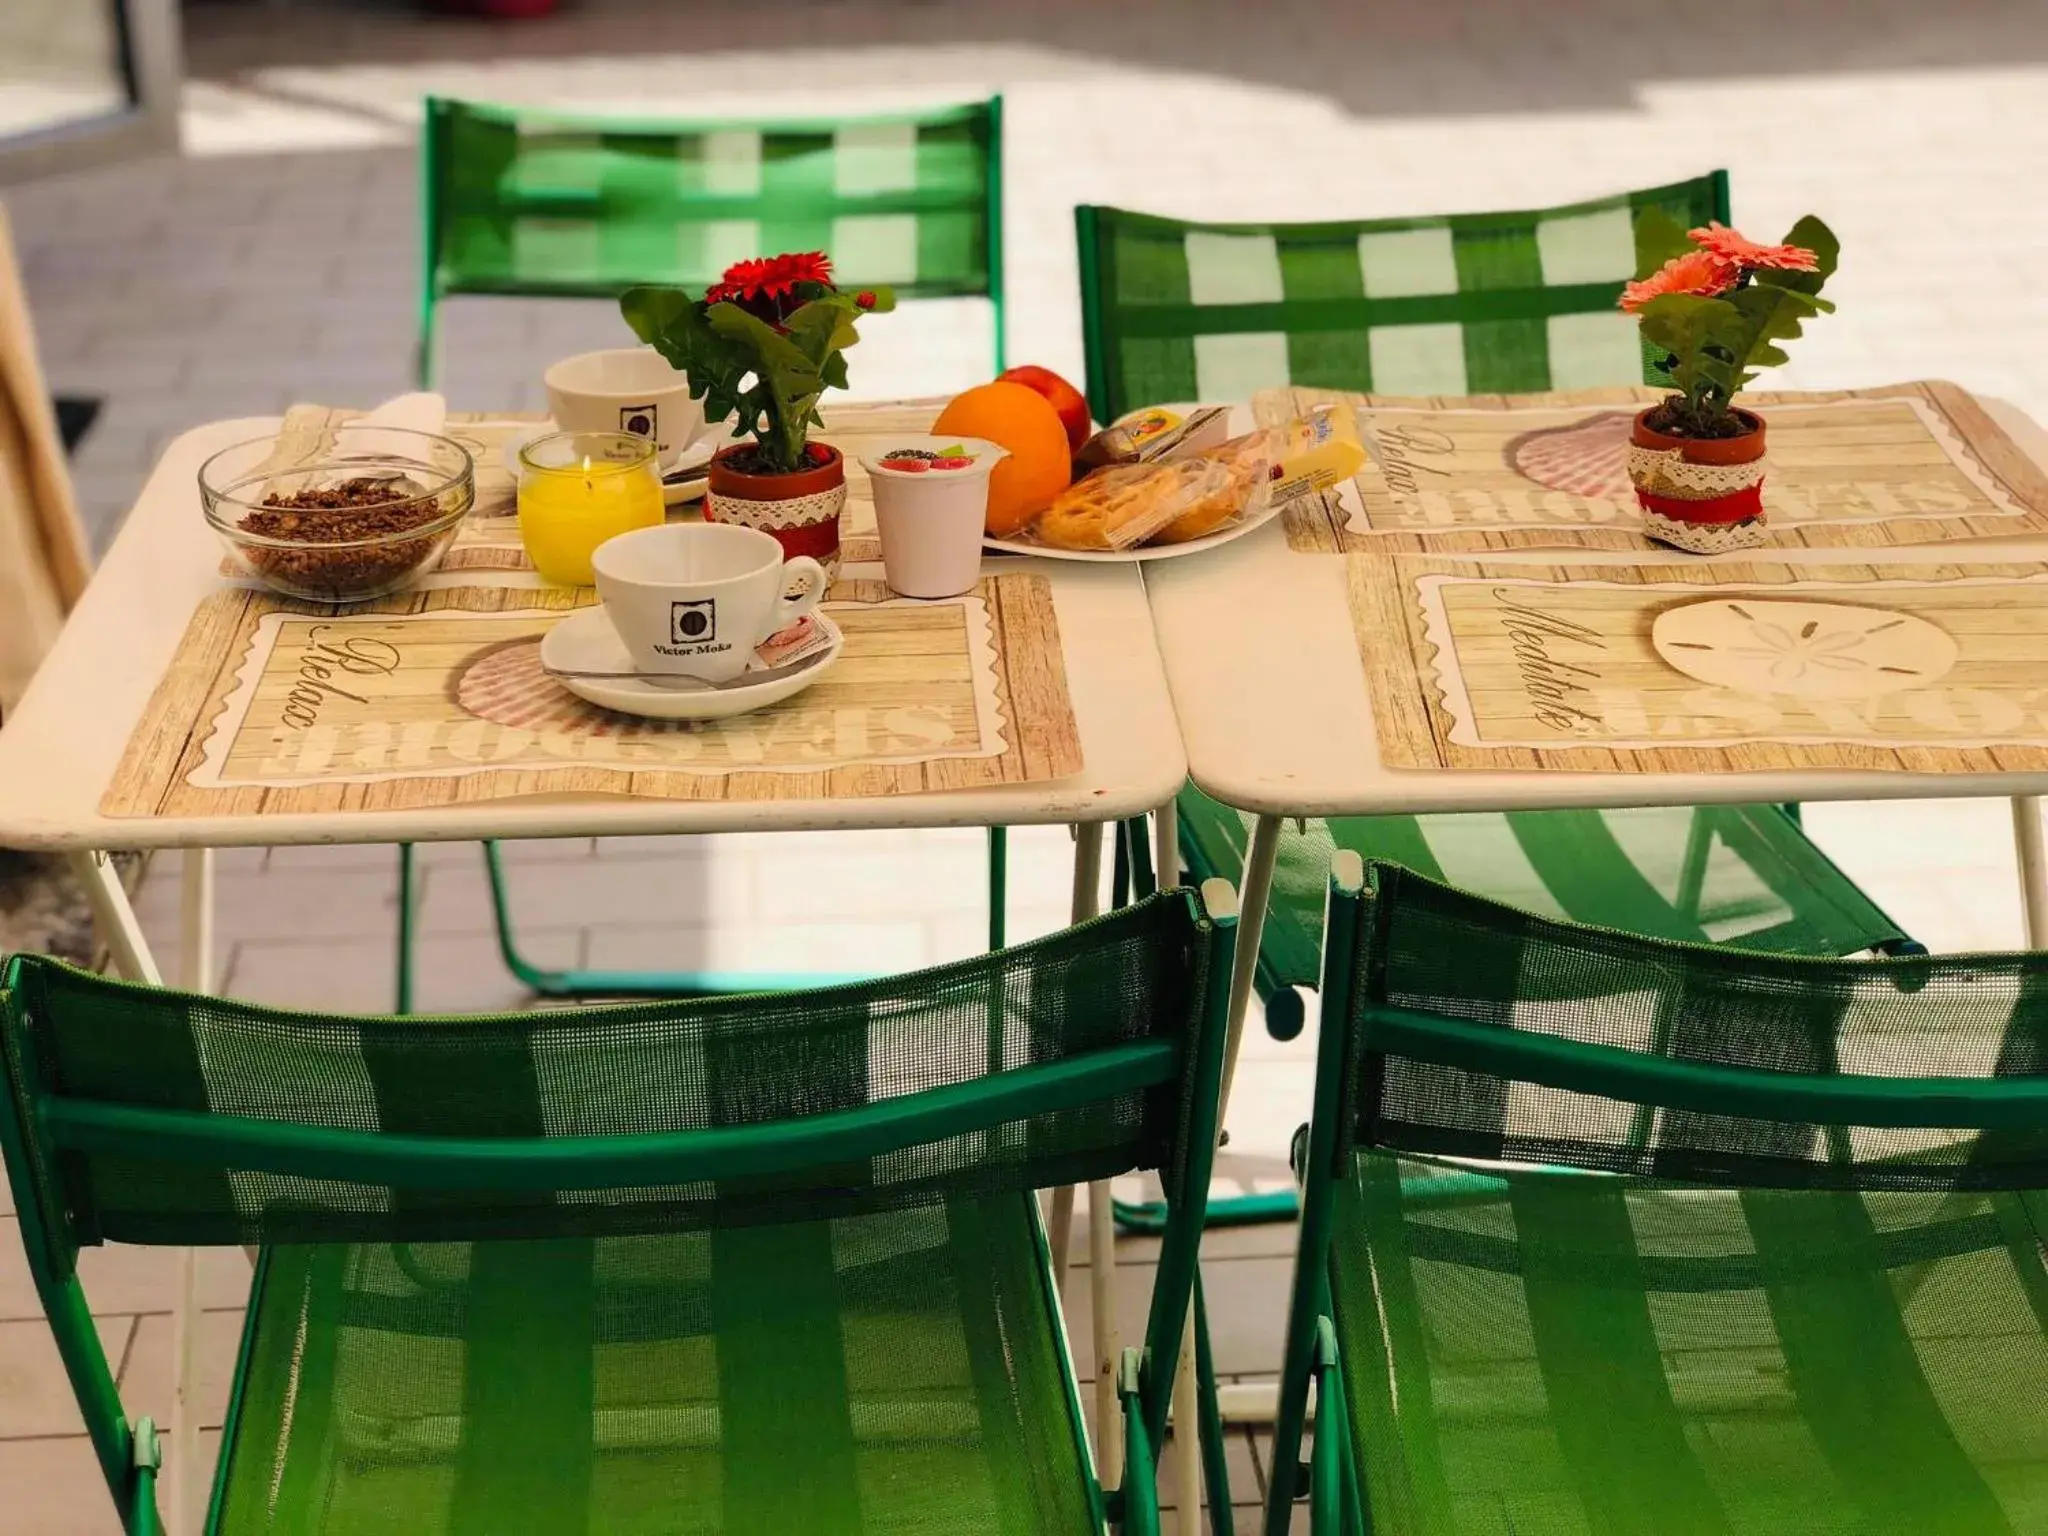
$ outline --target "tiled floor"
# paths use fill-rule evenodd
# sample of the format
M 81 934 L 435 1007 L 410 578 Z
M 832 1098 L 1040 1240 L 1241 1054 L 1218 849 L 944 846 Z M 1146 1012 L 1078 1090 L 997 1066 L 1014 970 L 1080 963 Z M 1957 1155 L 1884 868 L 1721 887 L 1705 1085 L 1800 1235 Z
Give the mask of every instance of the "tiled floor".
M 1006 94 L 1012 353 L 1079 375 L 1070 205 L 1099 200 L 1193 216 L 1302 217 L 1535 204 L 1729 165 L 1739 220 L 1768 236 L 1813 207 L 1844 236 L 1839 314 L 1810 329 L 1787 383 L 1825 386 L 1943 375 L 2048 415 L 2048 292 L 2036 278 L 2048 241 L 2048 15 L 2035 0 L 1983 0 L 1966 9 L 1899 0 L 1722 0 L 1712 27 L 1624 0 L 1538 7 L 1507 0 L 1412 0 L 1355 8 L 1294 0 L 1130 0 L 1130 4 L 764 0 L 746 14 L 646 0 L 586 0 L 546 23 L 503 28 L 417 15 L 406 6 L 216 0 L 189 8 L 188 155 L 5 189 L 54 385 L 109 397 L 77 472 L 101 548 L 164 442 L 189 425 L 308 399 L 369 404 L 407 384 L 416 279 L 413 125 L 422 91 L 675 112 L 830 110 L 872 100 Z M 542 964 L 907 967 L 971 951 L 982 930 L 977 833 L 538 844 L 511 851 L 521 940 Z M 386 849 L 222 855 L 219 960 L 225 989 L 250 998 L 374 1009 L 388 1000 L 394 888 Z M 2005 806 L 1811 806 L 1813 833 L 1908 928 L 1939 948 L 2004 947 L 2021 939 Z M 0 1255 L 0 1525 L 42 1536 L 112 1529 L 71 1401 L 11 1239 Z M 445 384 L 457 408 L 532 405 L 548 359 L 623 338 L 602 304 L 459 301 L 445 311 Z M 431 1008 L 514 1006 L 523 995 L 498 962 L 474 848 L 427 850 L 420 1003 Z M 168 1258 L 132 1249 L 89 1254 L 84 1280 L 133 1408 L 161 1413 L 168 1363 Z M 1289 1230 L 1221 1234 L 1210 1246 L 1209 1292 L 1221 1369 L 1254 1374 L 1274 1365 Z M 1225 1187 L 1284 1181 L 1287 1136 L 1305 1113 L 1313 1035 L 1282 1046 L 1253 1030 L 1233 1105 Z M 946 389 L 983 371 L 987 316 L 965 302 L 894 315 L 863 342 L 855 377 L 874 396 Z M 1067 839 L 1057 830 L 1014 834 L 1012 931 L 1021 936 L 1058 926 L 1068 911 Z M 207 1260 L 204 1379 L 220 1383 L 247 1276 L 232 1252 Z M 159 859 L 140 900 L 150 929 L 172 954 L 177 861 Z M 1147 1244 L 1124 1244 L 1118 1281 L 1127 1326 L 1149 1277 Z M 1235 1497 L 1256 1500 L 1265 1467 L 1242 1435 L 1231 1451 Z

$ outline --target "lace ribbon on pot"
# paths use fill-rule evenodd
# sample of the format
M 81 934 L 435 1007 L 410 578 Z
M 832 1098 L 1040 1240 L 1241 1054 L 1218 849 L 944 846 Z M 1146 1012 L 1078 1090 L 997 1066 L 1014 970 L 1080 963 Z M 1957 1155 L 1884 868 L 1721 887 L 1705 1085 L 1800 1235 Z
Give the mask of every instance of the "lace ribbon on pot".
M 846 500 L 847 487 L 843 484 L 824 491 L 804 496 L 773 500 L 758 500 L 724 496 L 714 491 L 709 494 L 711 518 L 716 521 L 734 523 L 766 531 L 794 528 L 831 520 L 839 516 Z
M 1693 553 L 1716 554 L 1742 549 L 1762 547 L 1768 540 L 1762 519 L 1716 524 L 1685 521 L 1665 517 L 1653 511 L 1644 513 L 1644 532 L 1649 538 Z
M 1765 456 L 1743 463 L 1727 465 L 1700 464 L 1686 460 L 1679 449 L 1654 449 L 1631 443 L 1628 450 L 1628 475 L 1636 488 L 1647 493 L 1682 500 L 1712 500 L 1761 485 L 1768 466 Z

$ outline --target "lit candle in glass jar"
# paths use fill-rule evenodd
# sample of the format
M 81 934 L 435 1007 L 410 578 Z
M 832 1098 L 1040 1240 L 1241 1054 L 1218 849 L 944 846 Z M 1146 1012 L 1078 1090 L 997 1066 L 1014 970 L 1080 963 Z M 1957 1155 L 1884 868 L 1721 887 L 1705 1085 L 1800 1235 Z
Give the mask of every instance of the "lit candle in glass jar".
M 560 432 L 537 439 L 521 448 L 517 501 L 521 540 L 534 567 L 547 581 L 585 586 L 595 581 L 590 557 L 599 545 L 620 534 L 663 522 L 665 511 L 654 443 L 629 433 Z

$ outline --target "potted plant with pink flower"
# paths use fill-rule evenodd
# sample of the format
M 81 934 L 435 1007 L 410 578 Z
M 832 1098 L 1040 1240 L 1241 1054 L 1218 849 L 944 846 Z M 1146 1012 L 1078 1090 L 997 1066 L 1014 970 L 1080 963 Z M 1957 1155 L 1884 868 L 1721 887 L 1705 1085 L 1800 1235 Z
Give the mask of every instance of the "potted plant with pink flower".
M 1765 420 L 1733 399 L 1762 369 L 1789 361 L 1780 344 L 1799 335 L 1805 319 L 1835 307 L 1818 294 L 1837 264 L 1839 244 L 1825 224 L 1810 215 L 1798 221 L 1779 245 L 1761 245 L 1716 222 L 1687 231 L 1654 206 L 1641 214 L 1635 227 L 1639 278 L 1625 287 L 1619 307 L 1638 316 L 1645 344 L 1658 353 L 1675 392 L 1634 418 L 1628 468 L 1650 538 L 1690 552 L 1713 553 L 1763 544 L 1765 516 L 1761 493 L 1766 467 Z
M 859 316 L 893 309 L 893 295 L 885 287 L 845 293 L 833 283 L 829 259 L 820 251 L 738 262 L 698 299 L 680 288 L 645 286 L 629 289 L 620 298 L 621 313 L 635 332 L 687 376 L 690 397 L 703 400 L 709 420 L 733 419 L 733 437 L 752 439 L 717 452 L 708 468 L 707 519 L 744 524 L 772 534 L 790 557 L 807 554 L 836 573 L 839 551 L 838 526 L 846 495 L 844 458 L 838 448 L 809 439 L 809 428 L 822 424 L 817 405 L 826 389 L 848 387 L 845 349 L 856 343 Z

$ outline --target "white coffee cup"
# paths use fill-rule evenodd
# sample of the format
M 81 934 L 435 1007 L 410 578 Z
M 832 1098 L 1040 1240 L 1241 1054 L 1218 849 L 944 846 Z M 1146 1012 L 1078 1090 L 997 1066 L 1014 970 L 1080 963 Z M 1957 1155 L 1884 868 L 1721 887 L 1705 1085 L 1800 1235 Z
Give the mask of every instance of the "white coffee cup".
M 990 475 L 1009 450 L 983 439 L 927 435 L 905 435 L 888 439 L 859 457 L 871 480 L 886 584 L 900 595 L 917 598 L 944 598 L 968 592 L 979 578 Z
M 639 671 L 692 676 L 712 683 L 730 680 L 745 670 L 760 642 L 813 611 L 829 582 L 819 562 L 803 556 L 785 561 L 781 545 L 767 533 L 732 524 L 674 523 L 627 532 L 602 543 L 591 557 L 597 588 L 607 614 Z
M 543 379 L 553 420 L 563 430 L 627 432 L 655 440 L 662 467 L 670 466 L 705 432 L 707 423 L 701 402 L 689 398 L 686 375 L 672 367 L 652 346 L 595 351 L 563 359 L 546 368 Z

